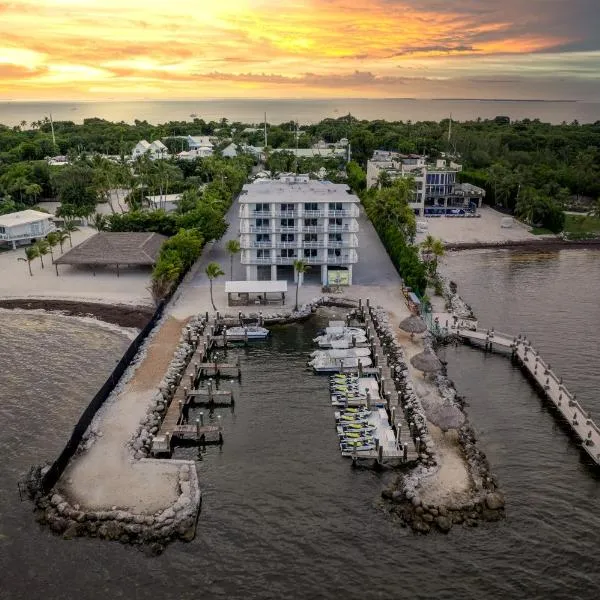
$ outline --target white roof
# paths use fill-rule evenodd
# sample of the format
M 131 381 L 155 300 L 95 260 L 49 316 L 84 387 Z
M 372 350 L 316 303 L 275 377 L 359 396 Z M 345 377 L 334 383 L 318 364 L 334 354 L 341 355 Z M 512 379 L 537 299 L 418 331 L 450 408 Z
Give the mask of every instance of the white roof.
M 152 142 L 151 146 L 158 148 L 162 150 L 167 148 L 160 140 L 156 140 Z
M 142 140 L 137 143 L 136 147 L 139 146 L 140 146 L 147 149 L 147 148 L 151 147 L 150 146 L 149 142 L 145 140 Z
M 181 200 L 181 194 L 177 193 L 178 194 L 167 194 L 150 196 L 146 196 L 147 201 L 154 204 L 159 204 L 168 202 L 175 203 Z
M 247 281 L 225 281 L 225 293 L 274 293 L 281 292 L 286 293 L 288 288 L 286 280 L 278 280 L 274 281 L 270 280 L 264 281 L 251 280 Z
M 240 204 L 272 202 L 282 203 L 289 202 L 289 203 L 324 202 L 359 203 L 359 199 L 356 195 L 349 193 L 350 189 L 347 184 L 338 184 L 315 180 L 289 182 L 277 180 L 258 179 L 253 184 L 244 184 L 242 194 L 239 198 Z
M 210 138 L 210 136 L 190 136 L 192 135 L 188 136 L 188 140 L 195 144 L 201 146 L 210 147 L 214 146 Z
M 11 213 L 0 216 L 0 226 L 6 227 L 10 227 L 37 222 L 43 220 L 51 219 L 52 215 L 43 212 L 30 209 Z

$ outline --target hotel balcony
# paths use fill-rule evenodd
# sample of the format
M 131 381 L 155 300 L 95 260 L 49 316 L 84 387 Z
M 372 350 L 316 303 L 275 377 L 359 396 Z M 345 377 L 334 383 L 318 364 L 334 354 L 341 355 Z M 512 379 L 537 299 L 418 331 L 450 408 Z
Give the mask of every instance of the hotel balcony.
M 330 256 L 327 252 L 321 251 L 315 256 L 306 257 L 301 249 L 295 253 L 295 256 L 287 257 L 277 256 L 273 250 L 270 257 L 258 257 L 255 251 L 247 250 L 243 250 L 241 254 L 241 263 L 245 265 L 292 265 L 294 261 L 300 259 L 311 265 L 320 265 L 324 264 L 335 265 L 347 265 L 356 263 L 358 260 L 358 256 L 355 250 L 342 251 L 339 256 Z
M 358 224 L 359 223 L 353 222 L 349 224 L 337 225 L 328 225 L 327 232 L 334 233 L 357 233 L 359 229 Z
M 324 210 L 305 210 L 302 212 L 302 216 L 306 218 L 322 218 L 326 216 L 326 211 Z
M 240 222 L 240 233 L 243 234 L 253 233 L 264 234 L 268 234 L 273 232 L 273 228 L 271 225 L 267 226 L 260 226 L 252 225 L 246 222 Z
M 328 210 L 327 216 L 331 218 L 357 218 L 359 215 L 359 211 L 356 206 L 352 206 L 351 208 L 339 210 Z

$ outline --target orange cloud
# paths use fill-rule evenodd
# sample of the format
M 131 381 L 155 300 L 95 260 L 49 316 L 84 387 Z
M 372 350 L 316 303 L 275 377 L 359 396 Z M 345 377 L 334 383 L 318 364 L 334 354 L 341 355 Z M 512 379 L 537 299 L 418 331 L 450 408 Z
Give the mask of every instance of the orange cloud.
M 49 98 L 74 94 L 75 98 L 89 99 L 117 95 L 133 98 L 144 96 L 187 97 L 237 95 L 241 85 L 257 94 L 306 95 L 326 96 L 335 93 L 362 96 L 403 93 L 406 81 L 412 83 L 411 95 L 417 95 L 426 88 L 418 82 L 447 79 L 449 70 L 477 72 L 486 56 L 527 55 L 544 71 L 545 67 L 534 54 L 568 45 L 587 43 L 579 28 L 569 25 L 570 12 L 556 12 L 566 24 L 563 31 L 551 19 L 550 8 L 536 21 L 526 17 L 523 0 L 423 0 L 419 3 L 397 0 L 229 0 L 221 6 L 211 0 L 180 0 L 170 6 L 156 0 L 18 0 L 0 2 L 0 97 Z M 514 72 L 513 61 L 505 57 L 493 67 L 499 76 Z M 593 0 L 564 0 L 569 6 Z M 542 0 L 529 0 L 529 5 L 542 6 Z M 205 82 L 206 86 L 194 87 L 193 82 Z

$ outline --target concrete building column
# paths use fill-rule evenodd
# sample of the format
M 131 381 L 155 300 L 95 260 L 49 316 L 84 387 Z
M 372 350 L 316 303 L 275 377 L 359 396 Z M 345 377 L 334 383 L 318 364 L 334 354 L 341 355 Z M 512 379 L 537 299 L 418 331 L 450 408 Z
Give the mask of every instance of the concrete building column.
M 271 265 L 271 279 L 272 281 L 276 281 L 277 279 L 277 265 Z
M 353 267 L 352 265 L 348 265 L 347 269 L 348 271 L 348 285 L 352 285 L 352 277 Z
M 246 280 L 250 281 L 254 281 L 257 280 L 257 267 L 253 265 L 247 265 L 246 268 Z
M 322 285 L 327 285 L 328 281 L 328 265 L 325 264 L 321 266 L 321 273 Z
M 12 250 L 16 250 L 16 244 L 15 240 L 12 240 Z

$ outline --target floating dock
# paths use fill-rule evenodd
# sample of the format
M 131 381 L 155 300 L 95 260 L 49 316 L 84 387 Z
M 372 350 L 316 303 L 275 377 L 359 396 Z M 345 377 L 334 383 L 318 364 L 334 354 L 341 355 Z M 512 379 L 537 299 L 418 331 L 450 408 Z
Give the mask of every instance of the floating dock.
M 560 414 L 571 431 L 582 443 L 581 447 L 589 457 L 596 465 L 600 465 L 600 427 L 592 420 L 591 415 L 577 400 L 575 394 L 569 392 L 563 383 L 562 378 L 558 377 L 526 338 L 521 336 L 514 337 L 491 330 L 476 330 L 458 329 L 456 333 L 462 339 L 470 342 L 479 347 L 483 346 L 485 351 L 501 350 L 510 352 L 512 359 L 516 361 L 529 378 L 533 381 L 546 398 Z
M 357 450 L 342 448 L 342 456 L 352 458 L 353 465 L 362 460 L 374 461 L 377 466 L 387 462 L 404 463 L 418 459 L 417 445 L 410 432 L 399 403 L 399 397 L 379 339 L 369 315 L 366 313 L 364 326 L 366 342 L 364 347 L 369 348 L 374 367 L 348 369 L 347 374 L 353 374 L 357 377 L 356 398 L 348 397 L 347 401 L 338 395 L 332 395 L 332 404 L 343 412 L 344 405 L 350 408 L 357 407 L 366 407 L 371 411 L 367 423 L 373 428 L 370 434 L 375 443 L 373 449 Z M 341 327 L 349 322 L 330 322 L 330 327 Z M 336 403 L 336 397 L 340 397 L 340 402 Z M 339 349 L 330 351 L 339 353 Z

